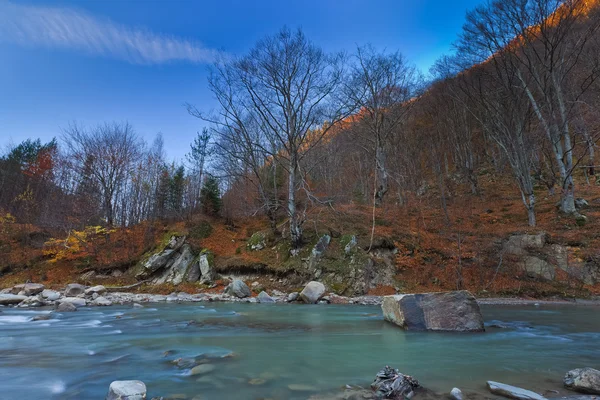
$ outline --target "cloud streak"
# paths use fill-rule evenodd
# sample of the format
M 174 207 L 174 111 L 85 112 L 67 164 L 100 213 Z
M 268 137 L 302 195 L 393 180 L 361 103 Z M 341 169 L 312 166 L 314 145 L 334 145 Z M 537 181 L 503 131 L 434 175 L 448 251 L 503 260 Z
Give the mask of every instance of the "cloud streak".
M 28 6 L 18 5 L 0 0 L 0 41 L 26 46 L 53 48 L 78 51 L 91 55 L 115 58 L 136 64 L 162 64 L 171 62 L 210 63 L 219 55 L 218 51 L 206 48 L 196 42 L 118 24 L 107 19 L 101 19 L 84 12 L 67 8 Z

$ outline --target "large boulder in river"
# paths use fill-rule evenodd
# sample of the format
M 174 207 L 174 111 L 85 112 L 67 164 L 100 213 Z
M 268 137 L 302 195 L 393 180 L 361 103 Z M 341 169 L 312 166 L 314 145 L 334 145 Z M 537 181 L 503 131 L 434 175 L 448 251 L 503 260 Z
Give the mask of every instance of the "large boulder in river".
M 64 296 L 67 297 L 74 297 L 85 293 L 86 287 L 83 285 L 75 283 L 73 283 L 67 285 L 64 291 Z
M 582 393 L 595 394 L 600 394 L 600 371 L 592 368 L 581 368 L 568 371 L 564 378 L 564 384 L 566 388 Z
M 23 295 L 5 294 L 0 294 L 0 305 L 7 305 L 16 304 L 20 303 L 28 297 Z
M 147 397 L 147 392 L 146 385 L 142 381 L 136 380 L 130 380 L 128 381 L 113 381 L 110 385 L 108 394 L 105 400 L 145 400 Z
M 315 281 L 310 281 L 304 288 L 300 294 L 300 298 L 306 303 L 310 304 L 314 304 L 324 295 L 325 291 L 325 287 L 322 283 Z
M 484 322 L 479 306 L 474 296 L 469 291 L 454 291 L 449 292 L 399 295 L 385 296 L 382 303 L 382 308 L 384 319 L 397 325 L 404 329 L 409 330 L 452 331 L 463 332 L 475 332 L 484 331 Z
M 242 298 L 251 297 L 251 291 L 247 285 L 243 281 L 239 280 L 235 280 L 225 288 L 225 293 L 235 297 Z
M 27 296 L 31 296 L 36 295 L 42 292 L 45 288 L 44 284 L 30 283 L 21 284 L 17 285 L 12 288 L 12 294 L 21 294 Z

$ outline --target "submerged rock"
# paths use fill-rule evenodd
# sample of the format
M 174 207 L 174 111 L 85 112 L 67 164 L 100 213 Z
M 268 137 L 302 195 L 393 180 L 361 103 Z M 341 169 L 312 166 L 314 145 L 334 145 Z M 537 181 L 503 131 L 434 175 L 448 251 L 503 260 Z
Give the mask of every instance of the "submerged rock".
M 484 331 L 484 324 L 478 303 L 473 295 L 467 291 L 455 291 L 451 292 L 416 294 L 385 296 L 381 305 L 384 319 L 397 325 L 406 330 L 458 331 L 459 332 L 477 332 Z
M 194 367 L 190 370 L 190 374 L 191 376 L 198 375 L 208 374 L 216 369 L 214 365 L 210 364 L 201 364 Z
M 239 298 L 246 298 L 252 296 L 251 291 L 246 284 L 242 281 L 236 279 L 225 288 L 225 293 Z
M 321 283 L 316 281 L 312 281 L 307 284 L 299 295 L 302 300 L 306 303 L 310 304 L 314 304 L 324 295 L 325 291 L 325 286 Z
M 567 373 L 564 378 L 564 384 L 566 388 L 582 393 L 595 394 L 600 394 L 600 371 L 592 368 L 585 368 L 575 369 L 568 372 Z
M 71 303 L 67 302 L 63 302 L 65 303 L 60 303 L 56 308 L 57 311 L 60 312 L 72 312 L 77 311 L 77 307 Z
M 85 293 L 86 287 L 83 285 L 75 283 L 73 283 L 67 285 L 64 291 L 64 296 L 67 297 L 74 297 Z
M 108 394 L 105 400 L 145 400 L 147 395 L 147 390 L 145 385 L 142 381 L 136 380 L 130 380 L 128 381 L 113 381 L 110 385 Z
M 492 381 L 488 381 L 487 386 L 490 392 L 504 397 L 520 400 L 546 400 L 544 397 L 532 391 L 509 385 L 497 382 Z
M 46 314 L 43 314 L 33 317 L 31 321 L 42 321 L 49 320 L 53 318 L 53 315 L 50 313 Z

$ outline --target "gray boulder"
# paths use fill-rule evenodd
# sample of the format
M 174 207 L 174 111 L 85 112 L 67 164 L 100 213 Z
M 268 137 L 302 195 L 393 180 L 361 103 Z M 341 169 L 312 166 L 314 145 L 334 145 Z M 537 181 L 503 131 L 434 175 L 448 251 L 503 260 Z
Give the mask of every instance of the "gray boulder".
M 406 330 L 454 331 L 461 332 L 477 332 L 484 331 L 484 324 L 478 303 L 473 295 L 467 291 L 415 294 L 385 296 L 381 305 L 384 319 L 397 325 Z
M 274 303 L 275 301 L 269 294 L 264 291 L 261 291 L 258 296 L 257 298 L 259 303 Z
M 73 283 L 67 285 L 64 291 L 64 296 L 67 297 L 74 297 L 85 293 L 86 287 L 83 285 L 75 283 Z
M 171 249 L 167 249 L 159 253 L 154 254 L 144 263 L 140 272 L 135 276 L 138 278 L 146 278 L 151 275 L 155 272 L 162 268 L 166 266 L 171 262 L 174 255 L 175 251 Z
M 451 399 L 456 400 L 463 400 L 463 396 L 462 392 L 458 387 L 457 389 L 456 387 L 451 390 L 450 395 Z
M 175 285 L 179 285 L 186 277 L 188 270 L 194 259 L 194 256 L 190 245 L 184 244 L 181 248 L 181 252 L 179 256 L 174 260 L 166 277 L 165 281 L 171 283 Z
M 78 297 L 64 297 L 59 300 L 60 304 L 69 303 L 77 307 L 82 307 L 86 306 L 87 302 L 84 298 Z
M 20 303 L 19 303 L 18 307 L 40 307 L 45 305 L 45 304 L 42 298 L 38 295 L 39 296 L 30 296 L 28 297 Z
M 58 300 L 61 296 L 61 294 L 59 292 L 47 289 L 46 289 L 42 291 L 41 296 L 45 299 L 49 301 L 54 301 Z
M 251 291 L 246 284 L 242 281 L 236 279 L 225 288 L 225 293 L 235 297 L 242 298 L 251 297 Z
M 32 283 L 24 283 L 26 284 L 21 284 L 17 285 L 12 288 L 12 293 L 15 294 L 20 294 L 27 296 L 31 296 L 36 295 L 42 292 L 45 288 L 46 287 L 42 284 Z
M 564 384 L 566 388 L 582 393 L 593 394 L 600 394 L 600 371 L 592 368 L 585 368 L 575 369 L 568 372 L 567 373 L 564 378 Z
M 286 300 L 289 302 L 293 302 L 297 300 L 298 300 L 299 294 L 298 292 L 293 292 L 288 295 Z
M 77 311 L 77 307 L 71 303 L 67 302 L 63 302 L 65 303 L 60 303 L 56 308 L 57 311 L 60 312 L 72 312 Z
M 325 291 L 325 287 L 322 283 L 315 281 L 311 281 L 306 285 L 302 291 L 299 296 L 305 303 L 310 304 L 314 304 L 324 295 Z
M 216 277 L 213 267 L 212 262 L 212 258 L 209 254 L 203 253 L 205 254 L 201 254 L 198 260 L 198 265 L 200 270 L 201 280 L 202 283 L 210 283 L 214 281 Z
M 0 294 L 0 305 L 5 305 L 18 304 L 27 299 L 27 296 L 22 295 L 8 294 Z
M 488 381 L 487 386 L 491 393 L 501 396 L 513 399 L 522 400 L 546 400 L 546 398 L 534 392 L 524 389 L 513 386 L 500 383 L 492 381 Z
M 108 394 L 105 400 L 145 400 L 147 397 L 147 392 L 146 385 L 142 382 L 138 380 L 130 380 L 128 381 L 113 381 L 110 385 Z
M 91 295 L 95 294 L 101 295 L 107 292 L 106 288 L 103 285 L 99 285 L 88 288 L 84 291 L 85 295 Z
M 109 300 L 101 296 L 100 296 L 93 300 L 92 304 L 96 306 L 111 306 L 112 304 L 113 303 Z

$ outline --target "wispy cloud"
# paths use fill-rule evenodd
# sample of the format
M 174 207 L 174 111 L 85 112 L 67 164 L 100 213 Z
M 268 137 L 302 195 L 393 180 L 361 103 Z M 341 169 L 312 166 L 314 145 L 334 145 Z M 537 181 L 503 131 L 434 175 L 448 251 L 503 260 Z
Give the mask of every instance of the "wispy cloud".
M 196 63 L 211 63 L 219 53 L 214 50 L 205 48 L 197 42 L 151 32 L 143 29 L 127 27 L 107 19 L 97 18 L 87 13 L 75 9 L 18 5 L 6 1 L 0 0 L 0 40 L 27 46 L 39 46 L 79 51 L 92 55 L 97 55 L 115 58 L 138 64 L 159 64 L 177 61 Z

